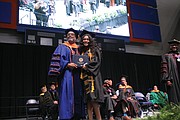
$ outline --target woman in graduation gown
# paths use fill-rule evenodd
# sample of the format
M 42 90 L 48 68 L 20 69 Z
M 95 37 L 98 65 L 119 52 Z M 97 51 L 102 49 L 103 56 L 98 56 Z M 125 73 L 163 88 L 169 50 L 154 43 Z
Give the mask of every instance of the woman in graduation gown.
M 80 47 L 80 54 L 88 56 L 89 60 L 89 63 L 85 63 L 82 67 L 81 76 L 81 78 L 84 82 L 85 102 L 86 100 L 89 120 L 93 120 L 93 111 L 95 112 L 96 118 L 97 120 L 101 120 L 100 107 L 100 103 L 104 102 L 104 97 L 102 84 L 102 80 L 100 71 L 101 59 L 101 51 L 93 39 L 95 36 L 94 34 L 88 31 L 85 30 L 81 32 L 80 38 L 81 36 Z

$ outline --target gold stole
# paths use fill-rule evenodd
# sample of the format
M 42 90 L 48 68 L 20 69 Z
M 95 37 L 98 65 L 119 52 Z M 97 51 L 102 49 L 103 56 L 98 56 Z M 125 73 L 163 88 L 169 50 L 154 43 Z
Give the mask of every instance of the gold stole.
M 88 80 L 85 80 L 84 83 L 85 86 L 89 85 L 90 82 L 91 84 L 91 88 L 89 87 L 86 88 L 86 94 L 91 93 L 89 92 L 94 92 L 95 88 L 94 85 L 94 81 L 93 76 L 87 76 L 87 74 L 83 74 L 83 72 L 81 72 L 81 79 L 85 79 L 83 78 L 88 77 Z M 90 49 L 89 48 L 88 53 L 89 61 L 92 61 L 93 54 L 92 54 Z M 84 55 L 84 52 L 81 54 Z

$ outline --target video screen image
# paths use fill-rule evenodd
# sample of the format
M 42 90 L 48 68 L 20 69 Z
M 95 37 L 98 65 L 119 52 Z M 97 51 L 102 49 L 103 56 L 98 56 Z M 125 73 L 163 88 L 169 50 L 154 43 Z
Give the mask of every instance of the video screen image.
M 129 29 L 127 17 L 127 13 L 126 0 L 19 0 L 19 25 L 23 24 L 26 25 L 38 26 L 67 29 L 72 27 L 77 30 L 81 30 L 85 29 L 94 32 L 116 35 L 125 36 L 129 36 Z

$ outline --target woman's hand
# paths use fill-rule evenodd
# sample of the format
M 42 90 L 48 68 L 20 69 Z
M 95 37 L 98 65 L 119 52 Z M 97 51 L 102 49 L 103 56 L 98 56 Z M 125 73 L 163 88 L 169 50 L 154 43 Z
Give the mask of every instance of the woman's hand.
M 87 66 L 87 63 L 86 63 L 81 67 L 86 70 L 87 68 L 86 64 Z

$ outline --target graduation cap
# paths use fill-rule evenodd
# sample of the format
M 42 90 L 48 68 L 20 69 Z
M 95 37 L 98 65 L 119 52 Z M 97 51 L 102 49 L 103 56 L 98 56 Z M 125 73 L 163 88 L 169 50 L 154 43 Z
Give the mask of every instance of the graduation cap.
M 107 79 L 105 79 L 104 82 L 104 84 L 108 84 L 109 80 Z
M 83 35 L 88 34 L 93 38 L 95 37 L 95 33 L 87 31 L 88 30 L 83 30 L 80 35 L 80 37 L 85 36 Z
M 127 81 L 128 77 L 127 75 L 121 75 L 120 79 L 123 78 L 125 78 Z
M 56 86 L 56 83 L 54 82 L 49 83 L 50 87 L 52 85 Z
M 43 87 L 48 87 L 44 84 L 43 84 L 41 85 L 40 86 L 41 90 Z
M 72 28 L 68 28 L 70 29 L 66 29 L 65 32 L 66 36 L 68 33 L 69 32 L 71 31 L 75 33 L 76 38 L 78 38 L 78 36 L 79 32 L 76 30 Z
M 110 77 L 106 77 L 105 80 L 112 80 L 112 78 Z
M 171 44 L 175 44 L 174 43 L 180 44 L 180 41 L 175 39 L 171 40 L 167 43 Z

